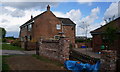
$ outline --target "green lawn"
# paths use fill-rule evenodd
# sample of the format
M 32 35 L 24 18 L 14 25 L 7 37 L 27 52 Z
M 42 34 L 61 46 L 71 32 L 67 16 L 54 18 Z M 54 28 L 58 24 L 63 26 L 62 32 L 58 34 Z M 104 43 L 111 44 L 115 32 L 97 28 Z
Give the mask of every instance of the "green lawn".
M 3 72 L 9 72 L 10 68 L 8 64 L 6 64 L 6 62 L 5 58 L 8 57 L 12 57 L 10 56 L 3 56 L 5 55 L 1 56 L 0 55 L 0 59 L 1 57 L 2 59 L 1 63 L 2 61 L 1 65 L 2 63 L 2 67 L 1 67 Z
M 2 44 L 2 48 L 0 44 L 0 49 L 5 50 L 25 50 L 23 48 L 16 46 L 14 46 L 10 44 Z

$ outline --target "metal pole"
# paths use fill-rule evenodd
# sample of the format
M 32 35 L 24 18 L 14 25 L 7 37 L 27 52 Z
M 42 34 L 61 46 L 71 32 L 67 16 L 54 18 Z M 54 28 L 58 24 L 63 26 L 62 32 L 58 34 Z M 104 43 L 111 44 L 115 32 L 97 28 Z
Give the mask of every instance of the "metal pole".
M 86 36 L 85 40 L 86 50 L 86 55 L 87 53 L 87 38 L 88 26 L 90 25 L 86 25 L 85 27 L 78 26 L 81 27 L 85 32 L 85 38 Z M 84 24 L 85 24 L 85 22 L 81 22 Z

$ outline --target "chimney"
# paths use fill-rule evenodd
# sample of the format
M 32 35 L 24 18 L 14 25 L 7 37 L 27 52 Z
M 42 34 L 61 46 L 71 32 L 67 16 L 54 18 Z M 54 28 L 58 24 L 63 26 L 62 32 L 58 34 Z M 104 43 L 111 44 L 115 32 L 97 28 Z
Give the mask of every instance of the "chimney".
M 50 6 L 48 4 L 47 9 L 47 11 L 50 11 Z

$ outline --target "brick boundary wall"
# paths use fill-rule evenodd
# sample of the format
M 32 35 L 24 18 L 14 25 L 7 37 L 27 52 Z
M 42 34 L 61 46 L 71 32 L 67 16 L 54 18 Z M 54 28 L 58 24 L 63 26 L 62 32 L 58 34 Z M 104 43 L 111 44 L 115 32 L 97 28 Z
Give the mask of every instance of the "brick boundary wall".
M 36 48 L 36 43 L 35 42 L 31 42 L 27 41 L 28 42 L 21 42 L 21 48 L 24 48 L 26 50 L 35 50 Z
M 59 40 L 45 40 L 41 39 L 39 42 L 39 54 L 47 57 L 51 59 L 53 59 L 57 60 L 61 62 L 65 62 L 63 61 L 67 58 L 69 58 L 69 49 L 70 41 L 66 38 L 62 38 Z

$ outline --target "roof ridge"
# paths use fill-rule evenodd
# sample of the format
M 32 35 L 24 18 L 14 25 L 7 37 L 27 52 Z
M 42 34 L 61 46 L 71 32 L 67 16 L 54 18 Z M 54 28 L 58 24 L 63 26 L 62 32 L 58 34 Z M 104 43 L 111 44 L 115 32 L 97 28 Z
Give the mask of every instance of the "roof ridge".
M 65 18 L 62 17 L 57 17 L 57 18 L 63 18 L 64 20 Z M 69 20 L 70 18 L 68 18 Z M 67 18 L 66 18 L 67 19 Z
M 19 27 L 23 26 L 28 23 L 34 20 L 40 16 L 47 12 L 48 11 L 46 11 L 42 12 L 41 14 L 39 14 L 31 19 L 30 19 L 22 25 Z
M 96 30 L 98 30 L 107 26 L 110 24 L 112 24 L 112 22 L 114 22 L 118 20 L 119 18 L 120 20 L 120 17 L 116 18 L 115 20 L 111 21 L 108 23 L 107 23 L 104 25 L 92 31 L 89 32 L 92 33 L 96 33 Z

